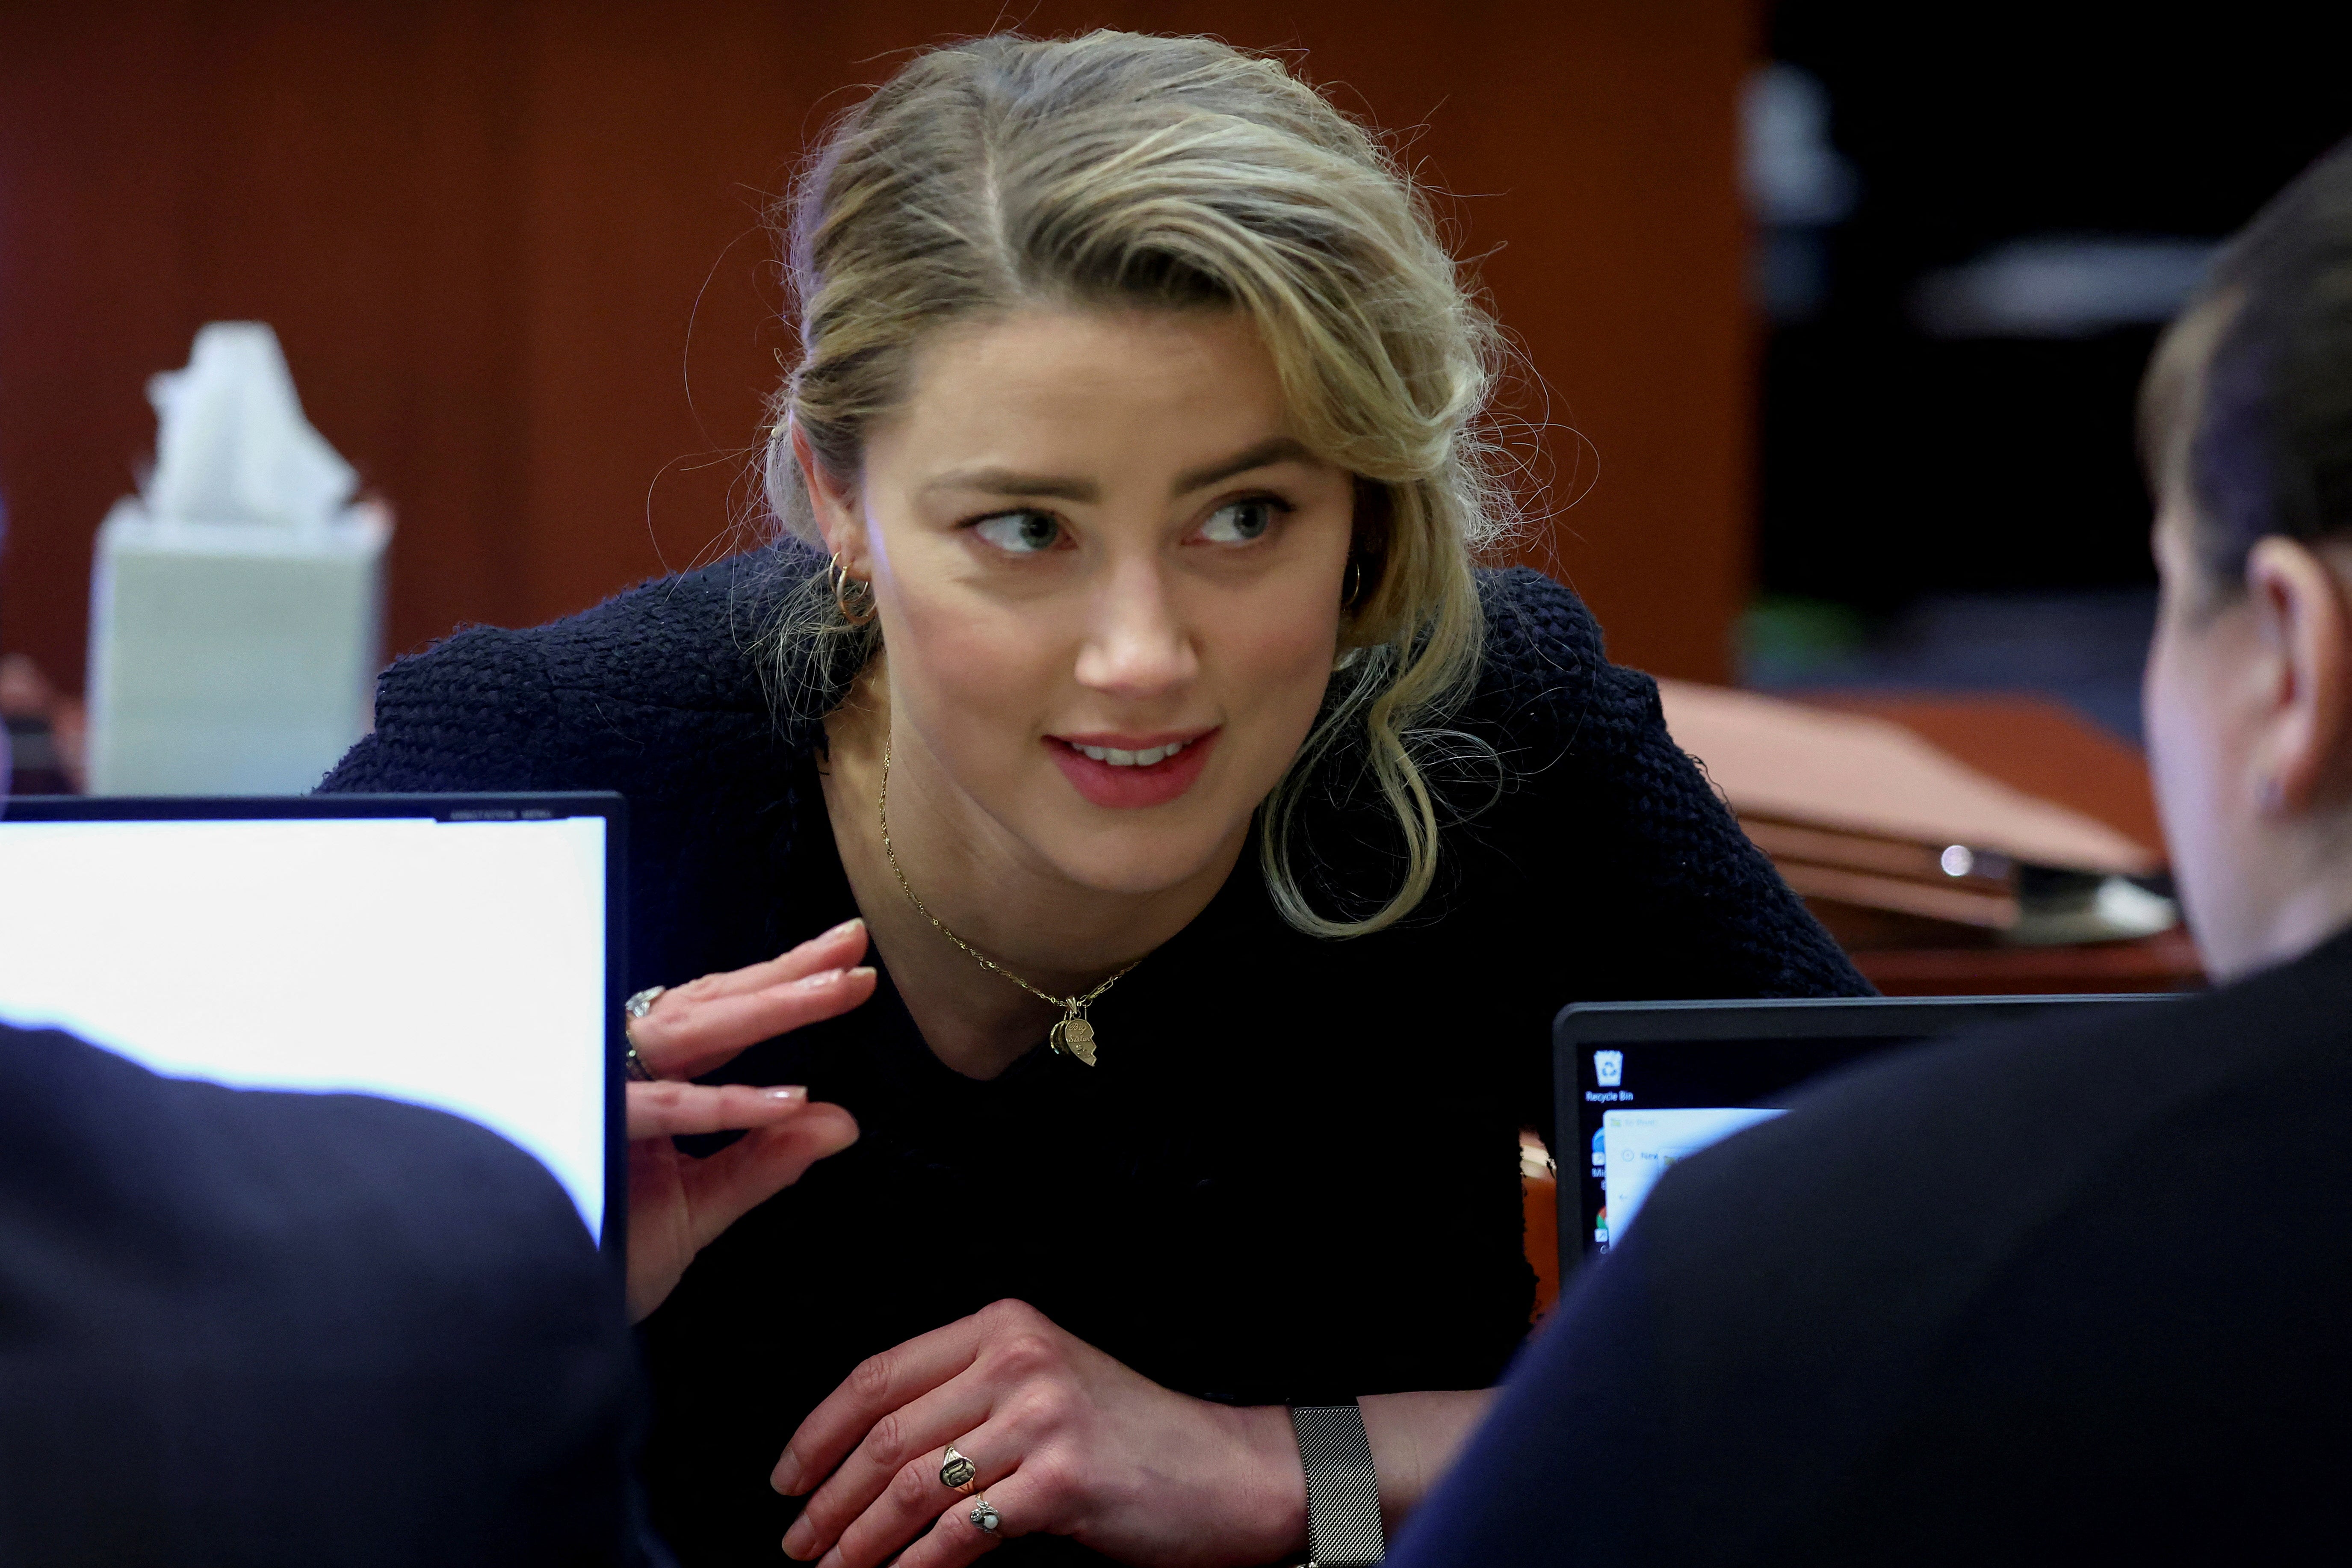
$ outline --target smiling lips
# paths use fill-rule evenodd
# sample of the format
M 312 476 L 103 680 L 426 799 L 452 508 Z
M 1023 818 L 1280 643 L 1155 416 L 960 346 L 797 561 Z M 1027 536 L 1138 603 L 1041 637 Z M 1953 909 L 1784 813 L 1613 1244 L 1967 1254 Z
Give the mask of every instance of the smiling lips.
M 1066 742 L 1089 759 L 1114 766 L 1152 766 L 1183 750 L 1188 742 L 1175 742 L 1139 751 L 1109 747 L 1097 747 L 1076 742 Z
M 1198 778 L 1220 730 L 1213 730 L 1191 735 L 1133 736 L 1099 734 L 1045 738 L 1051 753 L 1076 790 L 1091 804 L 1110 809 L 1137 809 L 1168 804 L 1184 795 Z

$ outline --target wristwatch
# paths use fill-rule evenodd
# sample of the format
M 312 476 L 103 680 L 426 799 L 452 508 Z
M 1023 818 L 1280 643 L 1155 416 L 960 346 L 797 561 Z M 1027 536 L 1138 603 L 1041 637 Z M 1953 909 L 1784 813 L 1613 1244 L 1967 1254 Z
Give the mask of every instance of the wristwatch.
M 1385 1548 L 1375 1467 L 1358 1404 L 1288 1408 L 1305 1474 L 1307 1509 L 1308 1552 L 1305 1568 L 1357 1568 L 1383 1562 Z

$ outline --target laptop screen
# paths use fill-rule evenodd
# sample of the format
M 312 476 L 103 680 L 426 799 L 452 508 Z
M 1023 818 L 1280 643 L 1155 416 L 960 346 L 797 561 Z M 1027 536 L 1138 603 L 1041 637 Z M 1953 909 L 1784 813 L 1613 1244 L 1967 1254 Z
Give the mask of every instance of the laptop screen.
M 21 1026 L 58 1026 L 163 1074 L 241 1087 L 373 1094 L 454 1112 L 491 1129 L 539 1158 L 569 1193 L 592 1235 L 604 1236 L 612 1174 L 608 1127 L 614 942 L 606 910 L 621 805 L 617 797 L 441 796 L 281 801 L 13 802 L 0 817 L 0 1018 Z
M 1555 1078 L 1561 1262 L 1564 1271 L 1622 1241 L 1655 1184 L 1675 1163 L 1735 1133 L 1778 1116 L 1814 1080 L 1840 1067 L 1894 1047 L 2062 1008 L 2146 1005 L 2168 997 L 2138 995 L 1587 1004 L 1565 1008 L 1555 1024 Z

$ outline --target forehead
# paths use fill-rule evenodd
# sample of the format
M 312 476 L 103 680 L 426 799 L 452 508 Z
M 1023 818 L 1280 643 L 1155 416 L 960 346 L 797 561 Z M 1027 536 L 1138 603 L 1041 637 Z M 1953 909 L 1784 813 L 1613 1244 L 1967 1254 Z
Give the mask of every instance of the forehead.
M 1238 310 L 1191 307 L 1179 310 L 1035 309 L 942 330 L 917 349 L 901 405 L 876 431 L 898 434 L 908 455 L 942 464 L 968 460 L 979 449 L 1006 447 L 1077 452 L 1111 443 L 1123 447 L 1221 448 L 1289 431 L 1278 370 L 1249 319 Z

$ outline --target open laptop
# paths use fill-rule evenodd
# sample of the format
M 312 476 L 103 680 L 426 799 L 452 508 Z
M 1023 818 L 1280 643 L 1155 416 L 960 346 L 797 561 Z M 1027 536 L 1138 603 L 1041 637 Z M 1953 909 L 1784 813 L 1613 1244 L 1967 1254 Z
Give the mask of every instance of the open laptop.
M 1867 1056 L 1895 1047 L 2050 1013 L 2162 1005 L 2177 995 L 2158 994 L 1587 1003 L 1564 1007 L 1554 1022 L 1554 1058 L 1559 1260 L 1564 1277 L 1623 1237 L 1654 1183 L 1678 1160 L 1782 1111 L 1811 1079 Z
M 492 1129 L 540 1159 L 569 1192 L 588 1230 L 617 1258 L 625 1206 L 620 1060 L 625 801 L 616 794 L 330 795 L 258 799 L 26 798 L 0 801 L 0 1019 L 22 1026 L 58 1026 L 167 1075 L 277 1089 L 374 1094 L 446 1110 Z

